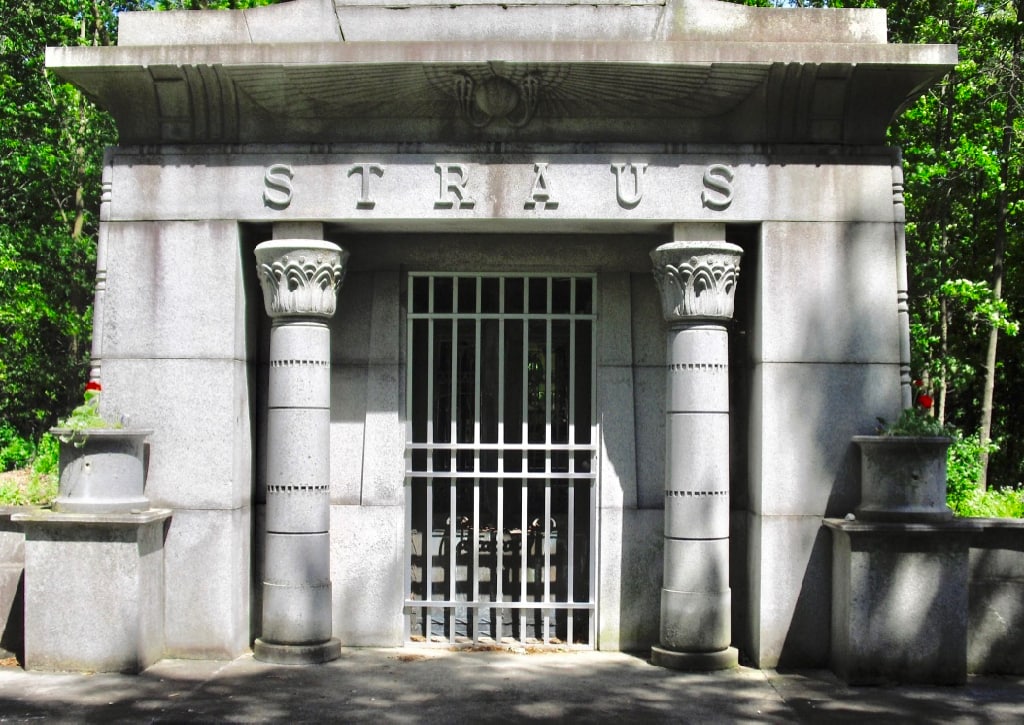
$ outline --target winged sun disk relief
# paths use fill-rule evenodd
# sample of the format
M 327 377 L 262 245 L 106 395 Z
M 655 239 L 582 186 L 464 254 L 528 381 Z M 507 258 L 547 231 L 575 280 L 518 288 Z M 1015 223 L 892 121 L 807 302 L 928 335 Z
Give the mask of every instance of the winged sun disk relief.
M 475 128 L 484 128 L 496 119 L 503 119 L 516 128 L 524 127 L 532 120 L 536 112 L 540 94 L 541 79 L 539 73 L 533 72 L 528 73 L 517 82 L 496 73 L 478 83 L 468 72 L 456 72 L 453 79 L 455 96 L 462 114 Z

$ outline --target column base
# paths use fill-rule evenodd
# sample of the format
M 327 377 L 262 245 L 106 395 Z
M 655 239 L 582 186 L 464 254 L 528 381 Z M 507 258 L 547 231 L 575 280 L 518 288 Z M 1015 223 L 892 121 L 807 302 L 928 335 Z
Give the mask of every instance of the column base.
M 293 665 L 323 664 L 337 659 L 340 655 L 340 639 L 332 638 L 325 642 L 305 645 L 273 644 L 256 639 L 253 649 L 255 659 L 272 664 Z
M 738 650 L 731 646 L 723 650 L 711 652 L 679 652 L 665 649 L 658 646 L 651 646 L 651 660 L 652 664 L 670 669 L 695 672 L 720 670 L 733 668 L 738 666 Z

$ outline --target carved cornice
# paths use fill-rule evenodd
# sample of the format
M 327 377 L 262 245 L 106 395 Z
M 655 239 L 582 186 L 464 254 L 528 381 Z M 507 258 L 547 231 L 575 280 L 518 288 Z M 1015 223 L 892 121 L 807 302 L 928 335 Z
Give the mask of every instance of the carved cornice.
M 348 252 L 334 244 L 320 240 L 285 239 L 265 242 L 256 246 L 257 272 L 263 290 L 266 313 L 273 318 L 294 316 L 332 317 L 336 309 L 336 295 L 344 279 Z
M 675 242 L 660 246 L 650 253 L 654 266 L 654 276 L 661 296 L 664 316 L 669 323 L 693 319 L 731 319 L 734 311 L 734 296 L 739 274 L 739 264 L 743 249 L 727 242 Z

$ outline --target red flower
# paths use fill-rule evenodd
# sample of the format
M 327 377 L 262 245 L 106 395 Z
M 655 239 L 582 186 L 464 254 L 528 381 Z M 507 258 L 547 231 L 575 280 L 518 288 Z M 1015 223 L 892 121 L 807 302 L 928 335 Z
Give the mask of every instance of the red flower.
M 918 402 L 921 407 L 925 410 L 930 410 L 933 405 L 933 398 L 927 394 L 923 393 L 918 397 Z
M 101 384 L 97 381 L 92 380 L 88 382 L 85 388 L 86 391 L 94 391 L 98 392 L 102 390 Z
M 919 379 L 915 379 L 913 382 L 913 386 L 918 388 L 922 388 L 924 385 L 923 380 Z

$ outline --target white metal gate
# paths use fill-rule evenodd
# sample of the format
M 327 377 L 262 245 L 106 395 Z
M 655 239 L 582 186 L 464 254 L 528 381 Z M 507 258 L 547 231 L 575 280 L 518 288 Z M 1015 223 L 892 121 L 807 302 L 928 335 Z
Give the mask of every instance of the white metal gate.
M 596 281 L 591 275 L 483 275 L 410 273 L 407 303 L 407 451 L 406 506 L 409 549 L 406 568 L 406 639 L 419 642 L 591 646 L 595 645 L 596 539 L 595 313 Z

